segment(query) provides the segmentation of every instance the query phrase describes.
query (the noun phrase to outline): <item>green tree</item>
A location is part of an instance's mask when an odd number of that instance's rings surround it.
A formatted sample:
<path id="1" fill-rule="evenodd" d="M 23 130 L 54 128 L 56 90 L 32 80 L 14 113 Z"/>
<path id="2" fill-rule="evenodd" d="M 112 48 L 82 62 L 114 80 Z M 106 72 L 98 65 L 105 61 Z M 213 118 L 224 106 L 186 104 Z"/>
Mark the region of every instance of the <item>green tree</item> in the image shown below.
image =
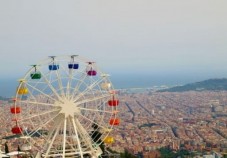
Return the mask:
<path id="1" fill-rule="evenodd" d="M 135 158 L 137 157 L 129 152 L 128 151 L 126 148 L 123 154 L 122 152 L 120 155 L 120 158 Z"/>

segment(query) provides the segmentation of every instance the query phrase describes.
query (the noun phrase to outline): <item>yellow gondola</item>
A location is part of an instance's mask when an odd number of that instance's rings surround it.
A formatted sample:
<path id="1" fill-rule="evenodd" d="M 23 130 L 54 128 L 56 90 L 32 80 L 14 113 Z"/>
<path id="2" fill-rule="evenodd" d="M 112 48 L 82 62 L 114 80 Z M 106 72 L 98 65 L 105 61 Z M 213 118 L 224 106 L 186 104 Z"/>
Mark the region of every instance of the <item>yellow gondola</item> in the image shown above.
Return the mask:
<path id="1" fill-rule="evenodd" d="M 115 143 L 114 142 L 114 138 L 109 136 L 104 139 L 104 143 L 109 144 Z"/>
<path id="2" fill-rule="evenodd" d="M 26 87 L 22 87 L 18 89 L 18 94 L 23 95 L 28 94 L 28 89 Z"/>

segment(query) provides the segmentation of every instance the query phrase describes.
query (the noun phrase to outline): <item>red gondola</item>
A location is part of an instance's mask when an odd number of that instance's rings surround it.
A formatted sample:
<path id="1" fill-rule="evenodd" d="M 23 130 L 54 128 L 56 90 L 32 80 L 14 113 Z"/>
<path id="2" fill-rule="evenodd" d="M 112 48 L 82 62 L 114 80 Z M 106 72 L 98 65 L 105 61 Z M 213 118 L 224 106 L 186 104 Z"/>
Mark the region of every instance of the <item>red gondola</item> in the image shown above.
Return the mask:
<path id="1" fill-rule="evenodd" d="M 21 112 L 21 108 L 17 106 L 15 107 L 11 107 L 10 110 L 12 114 L 17 114 Z"/>
<path id="2" fill-rule="evenodd" d="M 112 99 L 114 100 L 109 100 L 108 102 L 109 106 L 118 106 L 119 104 L 119 100 L 118 100 Z"/>
<path id="3" fill-rule="evenodd" d="M 13 134 L 21 134 L 23 130 L 22 129 L 22 128 L 16 125 L 16 126 L 13 127 L 11 131 L 12 131 Z"/>
<path id="4" fill-rule="evenodd" d="M 120 124 L 120 120 L 117 118 L 112 118 L 114 119 L 110 119 L 109 124 L 112 125 L 119 125 Z"/>

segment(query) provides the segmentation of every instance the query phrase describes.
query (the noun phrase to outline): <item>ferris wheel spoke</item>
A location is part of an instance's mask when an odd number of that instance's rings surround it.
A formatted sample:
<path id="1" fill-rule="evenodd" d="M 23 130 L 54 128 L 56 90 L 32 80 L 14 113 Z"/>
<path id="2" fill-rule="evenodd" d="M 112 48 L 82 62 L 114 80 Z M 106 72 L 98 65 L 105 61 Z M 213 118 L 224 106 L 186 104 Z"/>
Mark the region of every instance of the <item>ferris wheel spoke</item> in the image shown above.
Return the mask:
<path id="1" fill-rule="evenodd" d="M 67 118 L 64 118 L 64 122 L 63 135 L 63 157 L 65 157 L 65 153 L 66 139 L 66 130 L 67 122 Z"/>
<path id="2" fill-rule="evenodd" d="M 72 81 L 72 76 L 73 72 L 72 74 L 73 70 L 68 70 L 70 71 L 68 76 L 69 76 L 68 82 L 67 83 L 66 94 L 68 99 L 69 99 L 70 91 L 70 89 Z"/>
<path id="3" fill-rule="evenodd" d="M 39 102 L 27 101 L 18 100 L 18 102 L 22 103 L 31 104 L 41 105 L 48 106 L 56 106 L 54 104 L 46 103 Z"/>
<path id="4" fill-rule="evenodd" d="M 79 89 L 84 80 L 85 80 L 87 76 L 88 75 L 84 73 L 84 75 L 83 73 L 80 79 L 74 89 L 72 93 L 73 94 L 75 94 Z M 71 99 L 73 99 L 73 95 L 72 94 Z"/>
<path id="5" fill-rule="evenodd" d="M 79 99 L 85 94 L 93 89 L 93 88 L 104 80 L 104 77 L 91 84 L 82 92 L 78 95 L 76 96 L 78 97 L 74 98 L 75 101 Z"/>
<path id="6" fill-rule="evenodd" d="M 76 100 L 73 101 L 75 102 L 79 105 L 86 103 L 87 103 L 99 100 L 109 97 L 111 96 L 108 94 L 106 94 L 99 97 L 95 97 L 90 99 L 85 99 L 81 101 L 76 102 Z"/>
<path id="7" fill-rule="evenodd" d="M 27 85 L 38 92 L 47 97 L 55 101 L 57 101 L 57 100 L 47 94 L 40 90 L 35 87 L 31 86 L 33 85 L 27 84 L 25 85 Z"/>
<path id="8" fill-rule="evenodd" d="M 81 158 L 83 158 L 83 154 L 81 146 L 81 143 L 79 138 L 77 129 L 75 121 L 72 116 L 71 118 L 70 116 L 71 122 L 72 122 L 74 131 L 76 136 L 77 144 L 79 148 L 79 153 L 80 151 Z"/>
<path id="9" fill-rule="evenodd" d="M 80 107 L 78 107 L 79 109 L 87 111 L 98 112 L 106 113 L 113 114 L 115 112 L 109 111 L 105 111 L 97 109 L 92 109 Z"/>
<path id="10" fill-rule="evenodd" d="M 80 114 L 79 114 L 83 119 L 87 120 L 96 125 L 99 127 L 104 128 L 102 129 L 107 130 L 109 129 L 105 127 L 90 119 Z"/>
<path id="11" fill-rule="evenodd" d="M 45 138 L 46 144 L 44 148 L 46 149 L 47 148 L 49 144 L 48 144 L 50 141 L 53 135 L 58 127 L 60 128 L 61 122 L 62 121 L 58 121 L 56 119 L 52 128 L 51 128 L 47 138 L 46 140 Z"/>
<path id="12" fill-rule="evenodd" d="M 51 90 L 56 96 L 59 100 L 61 98 L 54 87 L 52 85 L 49 81 L 41 70 L 39 70 L 42 75 L 44 79 L 44 80 Z"/>
<path id="13" fill-rule="evenodd" d="M 55 132 L 54 133 L 54 137 L 53 135 L 52 140 L 50 135 L 50 139 L 49 137 L 48 141 L 51 139 L 51 141 L 50 144 L 47 145 L 49 145 L 47 150 L 45 154 L 45 157 L 48 156 L 49 153 L 51 148 L 53 145 L 54 140 L 55 140 L 60 128 L 61 123 L 59 123 L 59 124 Z"/>
<path id="14" fill-rule="evenodd" d="M 63 89 L 62 80 L 59 74 L 58 69 L 56 72 L 58 82 L 59 88 L 61 92 L 61 95 L 64 96 L 65 94 Z"/>
<path id="15" fill-rule="evenodd" d="M 78 126 L 77 130 L 78 128 L 78 132 L 82 138 L 85 143 L 87 144 L 88 148 L 90 148 L 94 153 L 94 150 L 92 146 L 92 142 L 91 144 L 92 141 L 89 134 L 88 133 L 81 124 L 78 120 L 78 119 L 73 118 L 76 120 L 74 120 L 76 125 L 77 128 Z"/>
<path id="16" fill-rule="evenodd" d="M 45 112 L 34 115 L 20 119 L 17 121 L 22 121 L 34 118 L 40 116 L 44 115 L 55 112 L 60 111 L 60 109 L 54 109 L 56 110 L 45 111 Z"/>
<path id="17" fill-rule="evenodd" d="M 48 120 L 43 124 L 41 126 L 37 127 L 35 131 L 31 131 L 33 132 L 29 133 L 30 137 L 31 137 L 36 133 L 42 128 L 44 127 L 52 121 L 54 121 L 54 119 L 58 117 L 59 115 L 60 117 L 59 113 L 60 114 L 59 112 L 58 114 L 53 117 L 53 118 Z"/>
<path id="18" fill-rule="evenodd" d="M 61 69 L 64 70 L 64 71 L 66 75 L 67 77 L 68 75 L 68 80 L 66 86 L 66 90 L 65 94 L 68 99 L 69 99 L 70 90 L 72 79 L 73 69 L 69 69 L 69 72 L 67 71 L 68 69 L 66 70 L 64 66 L 62 66 Z"/>

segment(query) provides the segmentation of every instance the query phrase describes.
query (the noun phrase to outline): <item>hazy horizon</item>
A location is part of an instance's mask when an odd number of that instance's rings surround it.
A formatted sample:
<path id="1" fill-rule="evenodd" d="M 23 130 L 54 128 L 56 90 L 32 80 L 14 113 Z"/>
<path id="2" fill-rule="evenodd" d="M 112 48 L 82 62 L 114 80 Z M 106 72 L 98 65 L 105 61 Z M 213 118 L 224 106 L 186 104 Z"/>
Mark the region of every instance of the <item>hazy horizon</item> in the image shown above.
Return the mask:
<path id="1" fill-rule="evenodd" d="M 128 74 L 112 73 L 110 77 L 111 80 L 113 84 L 114 88 L 119 89 L 124 88 L 122 89 L 133 88 L 149 88 L 155 86 L 167 85 L 168 86 L 182 85 L 195 82 L 216 78 L 227 78 L 227 75 L 214 76 L 210 75 L 205 76 L 197 74 L 191 75 L 193 74 L 152 74 Z M 15 94 L 16 89 L 18 85 L 18 80 L 24 77 L 22 76 L 18 78 L 13 77 L 5 78 L 0 79 L 1 84 L 0 87 L 1 91 L 0 92 L 0 96 L 5 97 L 13 97 Z"/>
<path id="2" fill-rule="evenodd" d="M 77 54 L 85 57 L 97 62 L 98 66 L 105 72 L 110 74 L 122 76 L 129 74 L 144 74 L 152 76 L 155 80 L 170 79 L 172 83 L 177 83 L 192 82 L 210 78 L 220 78 L 227 77 L 227 44 L 227 8 L 227 1 L 223 0 L 216 1 L 210 0 L 170 0 L 143 0 L 139 1 L 135 0 L 116 0 L 112 1 L 98 0 L 89 1 L 79 0 L 70 0 L 66 1 L 56 0 L 44 1 L 14 0 L 0 1 L 0 8 L 1 12 L 0 17 L 1 22 L 0 29 L 0 61 L 1 65 L 0 70 L 1 75 L 0 80 L 0 85 L 5 86 L 1 81 L 8 78 L 21 78 L 30 67 L 29 65 L 34 64 L 43 59 L 51 55 L 68 55 Z M 4 93 L 4 89 L 1 89 L 1 93 Z M 185 79 L 177 78 L 180 76 Z M 116 88 L 121 85 L 115 85 Z M 152 82 L 148 84 L 156 84 Z"/>

